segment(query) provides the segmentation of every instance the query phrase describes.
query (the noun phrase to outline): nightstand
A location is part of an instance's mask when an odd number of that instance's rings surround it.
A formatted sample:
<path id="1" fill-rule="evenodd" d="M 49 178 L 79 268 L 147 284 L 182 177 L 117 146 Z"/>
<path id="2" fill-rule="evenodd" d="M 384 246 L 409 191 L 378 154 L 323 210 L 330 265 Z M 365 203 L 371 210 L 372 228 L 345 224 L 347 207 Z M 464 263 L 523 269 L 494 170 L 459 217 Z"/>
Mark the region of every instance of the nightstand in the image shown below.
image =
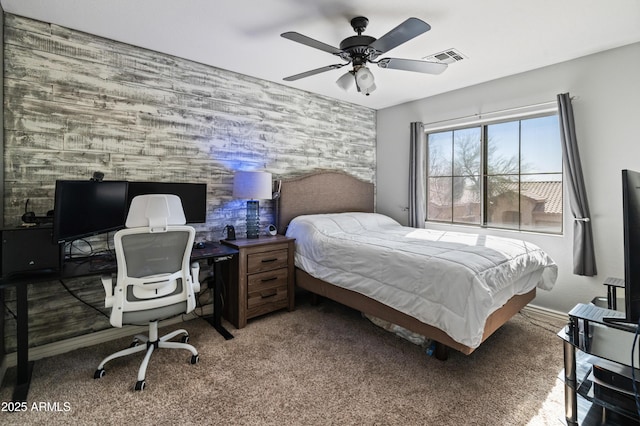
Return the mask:
<path id="1" fill-rule="evenodd" d="M 281 309 L 286 308 L 291 312 L 294 308 L 294 245 L 295 239 L 279 235 L 274 236 L 261 236 L 255 239 L 221 240 L 222 244 L 235 248 L 239 251 L 238 256 L 228 263 L 229 267 L 226 283 L 226 298 L 222 315 L 237 328 L 245 327 L 248 319 Z"/>

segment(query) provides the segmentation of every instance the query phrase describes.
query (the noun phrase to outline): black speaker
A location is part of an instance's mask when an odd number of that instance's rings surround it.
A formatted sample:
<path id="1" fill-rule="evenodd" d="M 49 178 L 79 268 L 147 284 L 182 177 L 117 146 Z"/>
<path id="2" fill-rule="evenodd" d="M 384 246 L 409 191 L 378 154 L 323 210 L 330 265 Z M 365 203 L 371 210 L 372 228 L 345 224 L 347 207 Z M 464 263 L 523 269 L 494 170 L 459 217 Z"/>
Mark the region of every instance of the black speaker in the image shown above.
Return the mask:
<path id="1" fill-rule="evenodd" d="M 4 278 L 14 275 L 32 272 L 51 272 L 59 270 L 61 265 L 62 246 L 58 244 L 53 244 L 52 239 L 53 227 L 29 227 L 25 228 L 4 229 L 0 231 L 2 244 L 0 248 L 2 261 L 1 276 Z"/>

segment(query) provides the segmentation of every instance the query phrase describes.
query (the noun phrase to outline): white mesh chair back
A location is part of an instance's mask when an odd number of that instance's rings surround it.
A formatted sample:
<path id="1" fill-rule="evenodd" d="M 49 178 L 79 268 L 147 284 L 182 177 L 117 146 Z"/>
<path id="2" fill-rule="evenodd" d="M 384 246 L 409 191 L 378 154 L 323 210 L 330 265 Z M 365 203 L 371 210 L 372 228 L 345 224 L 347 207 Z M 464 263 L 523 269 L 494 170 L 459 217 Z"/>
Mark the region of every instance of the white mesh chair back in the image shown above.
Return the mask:
<path id="1" fill-rule="evenodd" d="M 126 222 L 127 228 L 119 231 L 115 234 L 114 239 L 118 269 L 112 300 L 111 324 L 116 327 L 120 327 L 124 324 L 143 324 L 181 314 L 191 312 L 195 307 L 195 298 L 191 274 L 190 257 L 195 235 L 195 228 L 184 225 L 185 219 L 180 198 L 174 195 L 158 194 L 136 196 L 132 202 Z"/>

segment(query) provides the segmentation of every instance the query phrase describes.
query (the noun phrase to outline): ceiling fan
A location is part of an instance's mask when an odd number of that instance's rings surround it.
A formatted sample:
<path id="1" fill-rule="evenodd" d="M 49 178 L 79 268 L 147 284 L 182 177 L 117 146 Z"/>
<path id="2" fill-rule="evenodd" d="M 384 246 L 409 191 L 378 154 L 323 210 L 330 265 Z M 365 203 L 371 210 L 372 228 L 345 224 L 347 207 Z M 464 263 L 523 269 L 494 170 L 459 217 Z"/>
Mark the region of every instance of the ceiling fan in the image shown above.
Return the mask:
<path id="1" fill-rule="evenodd" d="M 280 35 L 285 38 L 332 54 L 348 62 L 345 63 L 334 64 L 297 74 L 284 78 L 285 81 L 293 81 L 352 64 L 353 68 L 338 79 L 335 84 L 347 91 L 354 83 L 360 93 L 368 95 L 375 90 L 374 76 L 366 65 L 370 63 L 376 64 L 381 68 L 393 69 L 432 74 L 440 74 L 447 68 L 447 64 L 427 61 L 395 58 L 385 58 L 376 60 L 379 56 L 425 32 L 430 30 L 430 25 L 420 19 L 413 17 L 409 18 L 393 29 L 378 39 L 362 34 L 366 28 L 369 21 L 366 17 L 354 17 L 350 22 L 357 35 L 348 37 L 341 42 L 338 48 L 316 40 L 296 32 L 286 32 Z"/>

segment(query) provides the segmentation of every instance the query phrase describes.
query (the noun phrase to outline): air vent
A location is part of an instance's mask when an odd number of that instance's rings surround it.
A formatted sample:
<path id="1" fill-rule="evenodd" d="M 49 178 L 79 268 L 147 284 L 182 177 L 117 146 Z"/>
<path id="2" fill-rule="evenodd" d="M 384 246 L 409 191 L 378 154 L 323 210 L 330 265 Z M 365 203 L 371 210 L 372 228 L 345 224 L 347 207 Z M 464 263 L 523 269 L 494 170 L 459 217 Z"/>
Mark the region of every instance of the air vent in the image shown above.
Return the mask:
<path id="1" fill-rule="evenodd" d="M 460 61 L 466 58 L 462 53 L 457 50 L 452 48 L 441 52 L 424 57 L 423 59 L 427 61 L 435 62 L 439 62 L 449 64 Z"/>

